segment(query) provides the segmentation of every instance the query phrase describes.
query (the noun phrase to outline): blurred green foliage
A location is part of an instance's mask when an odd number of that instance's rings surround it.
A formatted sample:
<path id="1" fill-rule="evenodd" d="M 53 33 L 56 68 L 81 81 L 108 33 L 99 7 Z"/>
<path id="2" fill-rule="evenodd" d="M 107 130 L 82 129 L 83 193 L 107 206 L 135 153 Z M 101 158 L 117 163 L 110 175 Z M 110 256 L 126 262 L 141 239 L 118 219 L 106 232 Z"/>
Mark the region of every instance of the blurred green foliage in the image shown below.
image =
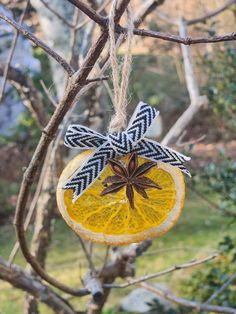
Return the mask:
<path id="1" fill-rule="evenodd" d="M 23 144 L 29 147 L 30 151 L 34 149 L 39 139 L 41 132 L 37 124 L 32 116 L 30 112 L 27 111 L 20 114 L 18 120 L 18 125 L 11 129 L 8 135 L 0 135 L 0 145 L 15 144 Z M 44 95 L 43 89 L 40 83 L 40 80 L 43 80 L 46 86 L 52 86 L 52 77 L 50 69 L 50 65 L 47 54 L 39 48 L 34 48 L 33 53 L 35 58 L 39 59 L 41 67 L 41 71 L 38 73 L 34 73 L 33 77 L 33 81 L 36 88 L 38 90 Z M 45 107 L 45 112 L 51 113 L 53 109 L 52 105 L 49 102 L 48 98 L 44 96 L 43 100 Z"/>
<path id="2" fill-rule="evenodd" d="M 42 80 L 47 88 L 51 91 L 53 95 L 56 94 L 56 93 L 52 77 L 51 69 L 49 60 L 47 54 L 41 49 L 37 47 L 38 48 L 34 48 L 34 57 L 38 59 L 39 59 L 41 67 L 41 72 L 34 74 L 33 79 L 34 85 L 38 91 L 39 91 L 46 97 L 43 97 L 43 101 L 45 106 L 45 110 L 50 114 L 52 114 L 54 109 L 54 108 L 50 102 L 50 101 L 46 95 L 40 82 L 40 80 Z"/>
<path id="3" fill-rule="evenodd" d="M 214 292 L 216 292 L 230 277 L 236 270 L 236 247 L 235 240 L 228 236 L 226 236 L 219 244 L 218 248 L 221 253 L 220 257 L 218 257 L 214 264 L 210 263 L 206 264 L 200 270 L 194 271 L 188 280 L 183 281 L 182 286 L 182 291 L 185 295 L 187 297 L 200 302 L 206 302 Z M 236 286 L 234 282 L 221 293 L 212 301 L 212 304 L 217 304 L 222 306 L 226 306 L 236 308 Z"/>
<path id="4" fill-rule="evenodd" d="M 34 119 L 30 113 L 26 111 L 20 114 L 18 120 L 18 125 L 11 129 L 9 135 L 1 135 L 0 138 L 0 145 L 14 144 L 28 146 L 30 150 L 34 149 L 39 139 L 40 135 L 40 131 Z"/>
<path id="5" fill-rule="evenodd" d="M 151 105 L 156 106 L 160 109 L 162 114 L 166 114 L 170 115 L 172 113 L 183 109 L 183 104 L 188 102 L 188 95 L 185 84 L 181 83 L 178 76 L 175 64 L 170 56 L 158 55 L 135 55 L 132 62 L 133 70 L 131 73 L 130 86 L 130 94 L 132 98 L 132 102 L 136 105 L 141 100 L 146 102 Z"/>
<path id="6" fill-rule="evenodd" d="M 11 202 L 11 196 L 13 195 L 17 195 L 19 190 L 19 184 L 17 183 L 12 182 L 12 183 L 6 182 L 1 180 L 0 183 L 0 192 L 1 190 L 0 197 L 0 218 L 5 218 L 7 217 L 14 212 L 15 207 L 13 202 Z"/>
<path id="7" fill-rule="evenodd" d="M 223 153 L 221 153 L 222 160 L 220 163 L 216 163 L 212 162 L 210 163 L 196 174 L 195 175 L 192 183 L 196 185 L 196 189 L 200 185 L 205 188 L 209 189 L 218 195 L 218 205 L 222 210 L 226 209 L 235 210 L 235 216 L 236 214 L 236 162 L 233 158 L 228 157 Z M 202 193 L 207 192 L 203 190 Z"/>
<path id="8" fill-rule="evenodd" d="M 199 270 L 192 273 L 189 279 L 182 282 L 182 293 L 184 293 L 186 297 L 201 302 L 206 302 L 212 294 L 220 288 L 230 277 L 236 270 L 236 237 L 231 237 L 226 235 L 223 240 L 219 243 L 218 250 L 221 254 L 213 264 L 212 263 L 204 264 L 206 265 Z M 217 202 L 219 207 L 224 215 L 228 215 L 222 210 L 226 209 L 236 213 L 236 163 L 233 159 L 226 156 L 222 152 L 221 156 L 222 160 L 220 164 L 210 163 L 195 175 L 192 182 L 197 190 L 201 191 L 202 194 L 206 195 L 213 192 L 217 195 Z M 236 285 L 232 283 L 212 302 L 214 304 L 236 308 Z"/>
<path id="9" fill-rule="evenodd" d="M 207 73 L 207 80 L 206 85 L 204 89 L 207 94 L 209 98 L 210 105 L 212 109 L 218 120 L 218 125 L 221 126 L 223 122 L 225 128 L 232 132 L 236 132 L 236 51 L 233 47 L 232 49 L 228 44 L 224 44 L 224 48 L 216 49 L 214 54 L 205 54 L 203 61 L 204 68 Z"/>

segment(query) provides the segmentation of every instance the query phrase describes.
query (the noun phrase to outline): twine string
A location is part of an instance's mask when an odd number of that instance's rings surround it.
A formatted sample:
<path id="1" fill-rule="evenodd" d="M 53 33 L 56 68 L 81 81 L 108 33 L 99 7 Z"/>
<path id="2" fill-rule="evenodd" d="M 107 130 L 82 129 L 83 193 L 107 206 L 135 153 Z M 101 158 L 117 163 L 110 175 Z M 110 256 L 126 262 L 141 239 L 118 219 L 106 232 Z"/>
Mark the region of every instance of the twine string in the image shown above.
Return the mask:
<path id="1" fill-rule="evenodd" d="M 132 63 L 132 53 L 133 31 L 134 27 L 132 10 L 129 4 L 126 10 L 127 12 L 127 44 L 126 51 L 124 55 L 122 68 L 121 75 L 121 79 L 119 78 L 120 76 L 119 66 L 117 56 L 117 52 L 115 30 L 115 14 L 118 0 L 114 0 L 111 6 L 109 20 L 109 32 L 110 52 L 111 66 L 112 70 L 112 74 L 114 93 L 114 105 L 115 113 L 112 118 L 108 130 L 110 133 L 119 132 L 126 128 L 127 122 L 127 114 L 126 110 L 127 106 L 127 91 L 131 69 Z"/>

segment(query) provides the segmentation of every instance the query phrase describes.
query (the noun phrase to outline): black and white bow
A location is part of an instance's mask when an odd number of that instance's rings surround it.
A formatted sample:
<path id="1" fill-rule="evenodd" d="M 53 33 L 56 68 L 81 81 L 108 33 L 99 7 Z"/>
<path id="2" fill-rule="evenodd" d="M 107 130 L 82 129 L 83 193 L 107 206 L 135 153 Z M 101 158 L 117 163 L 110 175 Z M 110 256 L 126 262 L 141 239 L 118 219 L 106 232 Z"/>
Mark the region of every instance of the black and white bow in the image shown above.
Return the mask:
<path id="1" fill-rule="evenodd" d="M 103 135 L 83 126 L 74 124 L 69 126 L 65 136 L 65 145 L 71 148 L 90 149 L 95 148 L 94 152 L 89 157 L 75 173 L 71 176 L 63 187 L 63 189 L 74 189 L 73 202 L 88 188 L 101 173 L 106 165 L 109 159 L 125 155 L 132 152 L 136 152 L 137 154 L 153 161 L 166 163 L 179 168 L 183 172 L 190 176 L 190 172 L 184 167 L 183 162 L 190 160 L 190 158 L 167 147 L 155 141 L 145 138 L 145 135 L 155 120 L 159 113 L 156 109 L 140 101 L 131 119 L 127 128 L 124 132 Z"/>

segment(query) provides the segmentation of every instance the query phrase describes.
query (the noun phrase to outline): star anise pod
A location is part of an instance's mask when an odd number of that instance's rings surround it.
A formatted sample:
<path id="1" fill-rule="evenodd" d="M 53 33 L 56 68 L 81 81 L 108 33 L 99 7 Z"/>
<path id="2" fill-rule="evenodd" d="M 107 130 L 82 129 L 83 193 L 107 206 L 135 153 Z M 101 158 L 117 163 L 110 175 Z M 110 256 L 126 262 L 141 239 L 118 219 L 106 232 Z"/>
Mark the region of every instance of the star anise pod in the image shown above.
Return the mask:
<path id="1" fill-rule="evenodd" d="M 115 193 L 119 191 L 125 187 L 126 189 L 126 195 L 130 204 L 131 208 L 135 209 L 134 208 L 134 189 L 138 193 L 144 198 L 149 198 L 145 190 L 151 188 L 162 189 L 159 185 L 150 179 L 144 176 L 146 174 L 154 167 L 156 166 L 156 162 L 146 162 L 139 166 L 138 163 L 138 158 L 136 153 L 132 153 L 128 161 L 127 167 L 122 163 L 118 160 L 112 159 L 108 161 L 111 168 L 114 174 L 113 176 L 109 176 L 103 181 L 103 185 L 106 186 L 102 192 L 101 197 L 110 193 Z M 108 186 L 106 185 L 111 184 Z"/>

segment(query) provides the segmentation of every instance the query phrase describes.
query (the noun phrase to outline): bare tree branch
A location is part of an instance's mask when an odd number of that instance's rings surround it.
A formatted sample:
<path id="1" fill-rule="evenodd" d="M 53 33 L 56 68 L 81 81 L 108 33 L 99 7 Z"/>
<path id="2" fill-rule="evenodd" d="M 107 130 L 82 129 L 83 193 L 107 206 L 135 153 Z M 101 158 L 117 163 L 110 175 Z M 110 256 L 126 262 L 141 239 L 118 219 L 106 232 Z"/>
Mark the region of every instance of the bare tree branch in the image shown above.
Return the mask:
<path id="1" fill-rule="evenodd" d="M 45 1 L 44 0 L 40 0 L 45 7 L 50 11 L 60 20 L 66 25 L 71 28 L 75 27 L 75 25 L 68 22 L 66 18 L 65 18 L 61 15 Z"/>
<path id="2" fill-rule="evenodd" d="M 66 301 L 47 286 L 42 283 L 41 281 L 30 275 L 15 265 L 10 265 L 0 257 L 0 279 L 8 282 L 16 288 L 26 291 L 37 298 L 42 302 L 48 305 L 55 313 L 70 314 L 75 314 L 75 312 L 71 306 Z"/>
<path id="3" fill-rule="evenodd" d="M 84 252 L 87 260 L 88 262 L 89 268 L 93 274 L 94 272 L 95 274 L 95 267 L 91 257 L 83 239 L 79 236 L 78 237 L 79 241 Z"/>
<path id="4" fill-rule="evenodd" d="M 68 62 L 73 68 L 78 69 L 78 54 L 76 51 L 77 36 L 78 30 L 76 26 L 78 24 L 79 18 L 79 9 L 75 7 L 74 10 L 73 18 L 73 22 L 74 26 L 72 28 L 70 32 L 70 46 L 69 53 Z"/>
<path id="5" fill-rule="evenodd" d="M 145 1 L 145 2 L 142 8 L 140 8 L 140 13 L 138 13 L 134 23 L 134 25 L 137 29 L 138 27 L 145 19 L 151 13 L 159 6 L 163 4 L 166 1 L 164 0 L 148 0 L 150 1 Z"/>
<path id="6" fill-rule="evenodd" d="M 65 70 L 70 76 L 74 73 L 74 71 L 71 66 L 67 63 L 65 59 L 52 49 L 45 43 L 27 30 L 22 26 L 17 23 L 13 20 L 6 16 L 1 13 L 0 14 L 0 19 L 4 20 L 5 21 L 12 26 L 20 33 L 31 41 L 37 46 L 41 48 L 49 55 L 59 63 Z"/>
<path id="7" fill-rule="evenodd" d="M 47 96 L 47 97 L 51 103 L 54 107 L 57 107 L 57 102 L 50 93 L 50 91 L 46 86 L 43 80 L 40 80 L 40 83 L 44 91 Z"/>
<path id="8" fill-rule="evenodd" d="M 231 6 L 231 5 L 236 3 L 236 0 L 228 0 L 230 1 L 226 1 L 222 6 L 215 10 L 210 12 L 205 15 L 201 17 L 195 18 L 197 19 L 187 20 L 186 23 L 188 25 L 192 25 L 201 22 L 203 22 L 208 19 L 216 16 L 224 11 Z"/>
<path id="9" fill-rule="evenodd" d="M 208 13 L 200 17 L 190 20 L 186 20 L 186 25 L 192 25 L 197 24 L 197 23 L 206 21 L 206 20 L 216 16 L 224 11 L 228 8 L 233 4 L 236 3 L 236 0 L 228 0 L 227 2 L 220 7 L 215 10 Z M 155 13 L 157 16 L 166 22 L 173 25 L 178 25 L 178 21 L 177 19 L 172 17 L 165 13 L 159 11 Z"/>
<path id="10" fill-rule="evenodd" d="M 51 240 L 52 228 L 54 212 L 56 207 L 55 188 L 53 184 L 53 165 L 56 161 L 52 157 L 53 141 L 48 148 L 47 154 L 48 160 L 45 159 L 44 165 L 45 169 L 44 177 L 42 185 L 41 193 L 36 206 L 36 213 L 34 226 L 34 230 L 31 242 L 31 251 L 35 258 L 42 268 L 45 268 L 47 253 Z M 36 298 L 26 295 L 25 300 L 25 305 L 27 312 L 25 310 L 25 314 L 31 314 L 33 309 L 38 309 L 38 303 Z M 28 266 L 30 275 L 35 275 L 35 271 Z"/>
<path id="11" fill-rule="evenodd" d="M 27 78 L 25 74 L 17 68 L 14 67 L 10 65 L 8 71 L 7 79 L 11 81 L 21 85 L 27 87 Z M 3 64 L 0 64 L 0 76 L 4 76 L 4 70 L 5 68 Z"/>
<path id="12" fill-rule="evenodd" d="M 184 65 L 185 79 L 190 99 L 192 103 L 196 101 L 200 95 L 199 91 L 199 87 L 197 81 L 194 71 L 194 67 L 192 57 L 191 51 L 190 47 L 182 45 L 181 46 L 181 47 L 183 58 Z M 187 28 L 184 19 L 180 19 L 179 22 L 179 32 L 180 36 L 187 37 Z"/>
<path id="13" fill-rule="evenodd" d="M 43 101 L 41 95 L 35 87 L 31 78 L 17 69 L 9 65 L 8 70 L 7 78 L 17 90 L 21 97 L 24 104 L 28 109 L 32 115 L 39 127 L 39 128 L 43 128 L 49 120 L 47 113 L 45 114 Z M 4 66 L 0 63 L 0 76 L 4 75 Z"/>
<path id="14" fill-rule="evenodd" d="M 85 18 L 81 23 L 79 23 L 76 27 L 77 30 L 83 27 L 89 22 L 92 20 L 87 16 L 86 20 Z M 104 2 L 97 11 L 97 13 L 99 13 L 103 11 L 106 7 L 112 0 L 108 0 Z"/>
<path id="15" fill-rule="evenodd" d="M 28 211 L 24 225 L 24 230 L 26 231 L 28 228 L 31 220 L 38 201 L 40 194 L 46 171 L 48 167 L 48 164 L 50 160 L 50 156 L 52 151 L 52 146 L 51 144 L 47 152 L 47 153 L 38 182 L 36 190 L 33 198 L 30 205 L 29 211 Z M 14 246 L 9 256 L 9 257 L 8 261 L 10 265 L 14 262 L 14 260 L 19 248 L 19 242 L 17 241 Z"/>
<path id="16" fill-rule="evenodd" d="M 207 106 L 208 100 L 205 95 L 201 96 L 199 92 L 199 88 L 197 80 L 195 75 L 190 47 L 182 45 L 181 46 L 184 63 L 185 78 L 188 92 L 189 92 L 190 100 L 191 101 L 189 106 L 178 119 L 175 123 L 171 128 L 162 141 L 163 146 L 169 144 L 167 143 L 175 142 L 180 135 L 196 114 L 203 106 Z M 183 19 L 180 19 L 179 24 L 179 32 L 181 36 L 187 36 L 187 32 L 186 23 Z"/>
<path id="17" fill-rule="evenodd" d="M 19 31 L 16 31 L 13 39 L 8 57 L 4 71 L 3 79 L 1 88 L 0 93 L 0 104 L 3 97 L 6 84 L 8 73 L 11 62 L 12 61 L 16 46 L 19 34 Z M 18 22 L 21 27 L 22 24 L 29 4 L 29 0 L 27 0 L 25 7 L 20 17 L 19 22 Z"/>
<path id="18" fill-rule="evenodd" d="M 89 84 L 93 82 L 97 82 L 104 81 L 109 79 L 109 76 L 102 76 L 100 77 L 96 77 L 89 79 L 86 80 L 86 84 Z"/>
<path id="19" fill-rule="evenodd" d="M 117 277 L 125 278 L 134 276 L 134 266 L 136 259 L 144 253 L 148 249 L 151 244 L 151 240 L 146 240 L 139 244 L 135 244 L 131 245 L 122 252 L 117 249 L 113 249 L 113 256 L 110 262 L 105 265 L 92 276 L 91 277 L 91 273 L 87 273 L 87 287 L 91 292 L 99 297 L 91 302 L 88 310 L 88 314 L 100 314 L 103 307 L 109 295 L 111 289 L 103 287 L 104 282 L 112 284 Z"/>
<path id="20" fill-rule="evenodd" d="M 228 307 L 209 305 L 202 304 L 194 301 L 190 301 L 186 299 L 175 296 L 173 293 L 166 291 L 160 288 L 143 282 L 143 283 L 138 284 L 142 287 L 151 292 L 168 300 L 179 305 L 189 308 L 193 308 L 198 310 L 199 312 L 200 310 L 217 313 L 236 314 L 236 309 L 235 309 Z"/>
<path id="21" fill-rule="evenodd" d="M 103 266 L 102 268 L 105 268 L 106 265 L 109 257 L 110 250 L 110 246 L 108 244 L 106 247 L 106 252 L 104 257 Z"/>
<path id="22" fill-rule="evenodd" d="M 82 1 L 78 0 L 67 0 L 75 6 L 81 11 L 85 14 L 92 20 L 99 25 L 103 27 L 105 27 L 107 23 L 107 19 L 102 16 L 93 9 L 87 5 L 87 4 Z"/>
<path id="23" fill-rule="evenodd" d="M 175 271 L 184 269 L 199 265 L 203 263 L 207 262 L 216 258 L 216 257 L 220 254 L 216 253 L 202 259 L 189 262 L 184 264 L 178 265 L 176 265 L 160 272 L 148 275 L 134 279 L 129 280 L 127 283 L 119 285 L 111 284 L 104 284 L 104 287 L 115 288 L 125 288 L 138 283 L 149 280 L 155 278 L 171 273 Z"/>
<path id="24" fill-rule="evenodd" d="M 139 29 L 135 28 L 133 32 L 135 36 L 136 35 L 143 37 L 148 37 L 161 39 L 166 41 L 179 43 L 181 44 L 188 45 L 204 43 L 216 43 L 221 42 L 232 41 L 236 40 L 236 32 L 229 33 L 224 35 L 219 35 L 204 37 L 183 37 L 155 31 L 151 30 Z M 116 27 L 116 32 L 118 33 L 122 33 L 126 34 L 127 33 L 127 29 L 118 25 Z"/>
<path id="25" fill-rule="evenodd" d="M 179 147 L 183 147 L 191 145 L 194 145 L 198 143 L 203 141 L 206 137 L 206 134 L 204 134 L 198 137 L 188 141 L 182 141 L 185 136 L 188 133 L 186 132 L 188 131 L 184 130 L 176 142 L 176 145 Z"/>
<path id="26" fill-rule="evenodd" d="M 211 296 L 204 304 L 209 304 L 216 298 L 231 284 L 236 280 L 236 272 L 219 288 L 219 289 L 214 292 Z"/>

